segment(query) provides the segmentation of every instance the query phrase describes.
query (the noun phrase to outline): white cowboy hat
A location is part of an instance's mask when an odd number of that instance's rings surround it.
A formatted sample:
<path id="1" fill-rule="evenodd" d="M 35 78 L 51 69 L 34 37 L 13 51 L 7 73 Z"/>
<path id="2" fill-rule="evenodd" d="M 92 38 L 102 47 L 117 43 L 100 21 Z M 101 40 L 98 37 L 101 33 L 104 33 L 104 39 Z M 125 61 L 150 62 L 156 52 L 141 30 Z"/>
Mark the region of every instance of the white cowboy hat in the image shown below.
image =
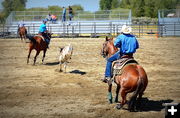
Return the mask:
<path id="1" fill-rule="evenodd" d="M 121 32 L 125 34 L 130 34 L 132 32 L 132 28 L 129 26 L 123 25 L 121 29 Z"/>

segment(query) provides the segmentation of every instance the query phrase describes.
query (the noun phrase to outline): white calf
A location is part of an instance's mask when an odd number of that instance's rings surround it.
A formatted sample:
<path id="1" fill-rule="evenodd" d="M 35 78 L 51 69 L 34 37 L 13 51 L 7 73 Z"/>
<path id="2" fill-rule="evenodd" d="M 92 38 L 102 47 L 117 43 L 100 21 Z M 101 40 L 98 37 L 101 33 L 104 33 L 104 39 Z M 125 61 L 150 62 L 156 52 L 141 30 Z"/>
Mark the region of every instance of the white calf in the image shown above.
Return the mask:
<path id="1" fill-rule="evenodd" d="M 69 45 L 62 48 L 60 48 L 60 53 L 59 60 L 59 64 L 60 68 L 59 71 L 62 72 L 62 64 L 64 64 L 65 71 L 66 73 L 66 68 L 68 60 L 71 59 L 72 53 L 73 53 L 73 49 L 72 45 L 69 44 Z"/>

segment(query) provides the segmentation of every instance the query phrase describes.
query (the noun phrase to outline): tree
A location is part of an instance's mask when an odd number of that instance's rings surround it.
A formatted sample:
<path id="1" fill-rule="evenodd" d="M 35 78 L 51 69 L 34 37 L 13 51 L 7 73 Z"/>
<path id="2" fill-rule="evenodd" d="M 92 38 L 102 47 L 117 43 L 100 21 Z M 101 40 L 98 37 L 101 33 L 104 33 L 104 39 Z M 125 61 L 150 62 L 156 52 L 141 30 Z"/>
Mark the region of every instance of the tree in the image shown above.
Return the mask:
<path id="1" fill-rule="evenodd" d="M 58 6 L 48 6 L 48 11 L 62 11 L 62 8 Z"/>
<path id="2" fill-rule="evenodd" d="M 4 7 L 3 13 L 4 12 L 5 17 L 7 17 L 10 13 L 12 11 L 20 11 L 25 10 L 25 7 L 27 0 L 5 0 L 2 2 L 2 6 Z"/>
<path id="3" fill-rule="evenodd" d="M 120 7 L 119 6 L 119 0 L 112 0 L 111 7 L 113 9 Z"/>
<path id="4" fill-rule="evenodd" d="M 132 10 L 132 15 L 138 17 L 144 16 L 153 17 L 151 18 L 157 17 L 158 11 L 158 10 L 163 9 L 176 9 L 177 5 L 178 7 L 178 2 L 180 5 L 180 1 L 178 0 L 121 0 L 120 4 L 120 8 L 127 8 Z"/>
<path id="5" fill-rule="evenodd" d="M 131 13 L 135 14 L 137 14 L 135 15 L 139 17 L 144 16 L 144 7 L 145 5 L 144 0 L 134 0 L 132 6 L 132 8 L 133 12 Z"/>
<path id="6" fill-rule="evenodd" d="M 74 11 L 84 11 L 83 7 L 80 5 L 73 5 L 71 6 L 73 10 Z"/>
<path id="7" fill-rule="evenodd" d="M 100 0 L 99 5 L 100 3 L 100 9 L 103 10 L 111 10 L 112 4 L 112 0 Z"/>

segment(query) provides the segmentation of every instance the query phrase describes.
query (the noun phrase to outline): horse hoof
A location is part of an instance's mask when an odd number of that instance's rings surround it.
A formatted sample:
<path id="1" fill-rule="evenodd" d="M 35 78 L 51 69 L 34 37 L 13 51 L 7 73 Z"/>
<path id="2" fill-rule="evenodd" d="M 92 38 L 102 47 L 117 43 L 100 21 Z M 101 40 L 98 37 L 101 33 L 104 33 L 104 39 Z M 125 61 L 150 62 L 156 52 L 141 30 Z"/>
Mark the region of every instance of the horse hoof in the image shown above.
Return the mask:
<path id="1" fill-rule="evenodd" d="M 116 109 L 121 109 L 122 107 L 122 105 L 121 104 L 117 104 L 116 107 Z"/>
<path id="2" fill-rule="evenodd" d="M 61 70 L 59 70 L 59 72 L 64 72 Z"/>

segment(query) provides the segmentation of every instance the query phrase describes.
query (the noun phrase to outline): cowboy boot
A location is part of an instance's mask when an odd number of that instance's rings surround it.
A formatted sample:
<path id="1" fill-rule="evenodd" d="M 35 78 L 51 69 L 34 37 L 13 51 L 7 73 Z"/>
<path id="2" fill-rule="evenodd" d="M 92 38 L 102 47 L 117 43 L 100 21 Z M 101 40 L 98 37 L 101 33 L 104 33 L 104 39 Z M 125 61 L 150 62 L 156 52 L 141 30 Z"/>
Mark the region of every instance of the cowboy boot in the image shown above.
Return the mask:
<path id="1" fill-rule="evenodd" d="M 102 82 L 107 83 L 108 83 L 108 81 L 112 78 L 108 77 L 103 77 L 105 78 L 101 79 Z"/>

